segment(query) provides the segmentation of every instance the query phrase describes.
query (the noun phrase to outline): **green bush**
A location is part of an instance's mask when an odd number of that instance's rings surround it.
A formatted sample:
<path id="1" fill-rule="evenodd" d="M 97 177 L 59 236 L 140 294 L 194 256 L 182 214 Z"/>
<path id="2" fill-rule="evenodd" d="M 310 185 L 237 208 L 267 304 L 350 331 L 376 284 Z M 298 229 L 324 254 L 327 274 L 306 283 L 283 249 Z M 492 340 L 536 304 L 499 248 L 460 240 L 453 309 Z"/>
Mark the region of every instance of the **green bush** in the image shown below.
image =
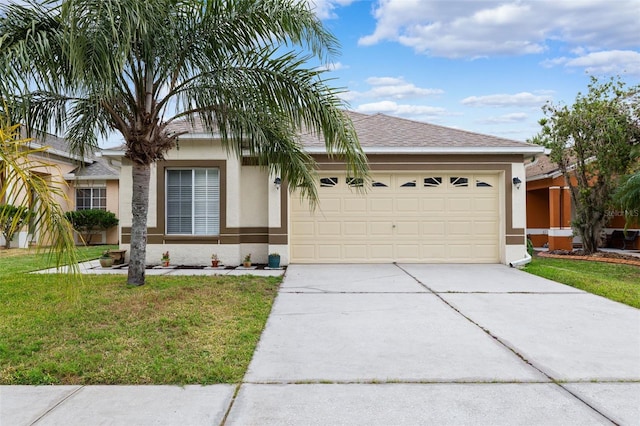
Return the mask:
<path id="1" fill-rule="evenodd" d="M 97 231 L 104 231 L 118 224 L 118 220 L 115 215 L 115 214 L 109 211 L 97 209 L 89 209 L 83 210 L 66 212 L 65 217 L 69 220 L 76 231 L 81 234 L 81 235 L 86 245 L 90 244 L 93 233 Z"/>

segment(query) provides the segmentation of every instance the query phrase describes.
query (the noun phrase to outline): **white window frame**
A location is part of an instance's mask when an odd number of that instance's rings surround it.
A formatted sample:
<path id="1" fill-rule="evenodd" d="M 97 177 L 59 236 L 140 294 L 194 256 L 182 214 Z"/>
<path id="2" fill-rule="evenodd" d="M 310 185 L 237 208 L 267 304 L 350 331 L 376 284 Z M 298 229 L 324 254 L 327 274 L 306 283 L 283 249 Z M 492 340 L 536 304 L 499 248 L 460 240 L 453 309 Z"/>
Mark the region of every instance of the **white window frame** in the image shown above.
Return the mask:
<path id="1" fill-rule="evenodd" d="M 107 210 L 107 191 L 106 186 L 80 186 L 75 188 L 75 205 L 76 211 L 83 210 L 94 209 Z M 92 192 L 89 198 L 89 206 L 84 205 L 82 208 L 79 208 L 78 198 L 79 192 L 82 190 L 84 191 L 89 190 Z M 104 197 L 95 195 L 94 191 L 104 191 Z M 96 201 L 104 199 L 104 206 L 95 206 L 101 204 Z"/>

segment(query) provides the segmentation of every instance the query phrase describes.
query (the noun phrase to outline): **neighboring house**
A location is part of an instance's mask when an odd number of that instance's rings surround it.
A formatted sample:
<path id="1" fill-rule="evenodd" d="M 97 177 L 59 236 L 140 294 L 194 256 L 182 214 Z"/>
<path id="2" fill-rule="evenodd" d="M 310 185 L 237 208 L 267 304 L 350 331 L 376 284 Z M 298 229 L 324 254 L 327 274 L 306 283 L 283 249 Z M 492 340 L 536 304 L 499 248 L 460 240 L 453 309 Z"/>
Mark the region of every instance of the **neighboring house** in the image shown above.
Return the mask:
<path id="1" fill-rule="evenodd" d="M 64 139 L 48 134 L 43 139 L 37 138 L 28 143 L 33 148 L 46 148 L 40 153 L 31 155 L 30 161 L 43 163 L 37 170 L 51 185 L 61 189 L 66 198 L 58 197 L 57 201 L 64 211 L 78 210 L 92 208 L 99 208 L 111 211 L 117 215 L 119 210 L 118 200 L 119 180 L 119 170 L 110 164 L 110 160 L 96 156 L 86 156 L 82 158 L 70 152 L 68 145 Z M 32 244 L 46 244 L 46 237 L 34 233 L 30 226 L 25 226 L 14 238 L 11 246 L 25 248 Z M 92 243 L 118 244 L 119 240 L 118 229 L 114 228 L 93 239 Z M 0 236 L 0 244 L 5 243 Z M 10 204 L 12 200 L 4 200 Z M 31 201 L 37 204 L 37 199 Z"/>
<path id="2" fill-rule="evenodd" d="M 228 156 L 217 136 L 183 124 L 180 129 L 189 132 L 179 138 L 179 149 L 171 150 L 164 160 L 152 165 L 148 222 L 147 263 L 159 263 L 162 253 L 169 250 L 173 264 L 206 264 L 215 252 L 226 265 L 238 265 L 249 252 L 254 262 L 266 263 L 268 253 L 279 252 L 283 263 L 418 262 L 485 263 L 510 263 L 526 259 L 525 216 L 525 187 L 512 183 L 525 180 L 524 159 L 543 151 L 541 147 L 510 140 L 382 115 L 367 115 L 350 112 L 351 116 L 370 165 L 372 183 L 361 193 L 363 183 L 350 177 L 341 163 L 327 155 L 322 141 L 310 134 L 302 135 L 303 145 L 318 161 L 319 204 L 315 212 L 294 192 L 290 194 L 286 184 L 259 167 L 248 157 Z M 103 150 L 103 156 L 121 160 L 120 192 L 121 248 L 128 249 L 131 235 L 131 166 L 121 149 Z"/>
<path id="3" fill-rule="evenodd" d="M 531 162 L 526 164 L 527 194 L 527 233 L 535 247 L 547 247 L 551 250 L 572 250 L 575 244 L 580 244 L 579 238 L 575 237 L 571 226 L 572 216 L 572 204 L 570 190 L 562 173 L 559 169 L 558 165 L 552 162 L 547 155 L 540 155 Z M 608 222 L 605 231 L 609 239 L 614 231 L 621 231 L 625 226 L 624 212 L 614 211 L 609 212 L 611 218 Z M 633 243 L 627 245 L 626 248 L 640 248 L 640 243 L 637 238 Z M 638 223 L 633 223 L 630 230 L 638 230 Z M 604 246 L 608 240 L 603 238 Z"/>

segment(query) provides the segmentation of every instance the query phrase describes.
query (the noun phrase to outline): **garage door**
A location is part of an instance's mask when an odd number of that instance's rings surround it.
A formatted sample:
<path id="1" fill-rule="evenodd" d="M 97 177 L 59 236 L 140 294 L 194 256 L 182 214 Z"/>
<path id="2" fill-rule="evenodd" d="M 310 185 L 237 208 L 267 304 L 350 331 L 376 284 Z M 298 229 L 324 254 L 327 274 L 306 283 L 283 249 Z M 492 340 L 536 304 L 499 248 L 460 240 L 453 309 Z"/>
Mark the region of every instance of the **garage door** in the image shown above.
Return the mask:
<path id="1" fill-rule="evenodd" d="M 307 202 L 293 195 L 291 205 L 291 231 L 290 235 L 291 261 L 299 263 L 411 262 L 499 263 L 499 174 L 442 173 L 438 172 L 373 174 L 371 184 L 365 194 L 357 193 L 363 182 L 338 173 L 321 173 L 319 192 L 320 201 L 316 211 L 310 211 Z"/>

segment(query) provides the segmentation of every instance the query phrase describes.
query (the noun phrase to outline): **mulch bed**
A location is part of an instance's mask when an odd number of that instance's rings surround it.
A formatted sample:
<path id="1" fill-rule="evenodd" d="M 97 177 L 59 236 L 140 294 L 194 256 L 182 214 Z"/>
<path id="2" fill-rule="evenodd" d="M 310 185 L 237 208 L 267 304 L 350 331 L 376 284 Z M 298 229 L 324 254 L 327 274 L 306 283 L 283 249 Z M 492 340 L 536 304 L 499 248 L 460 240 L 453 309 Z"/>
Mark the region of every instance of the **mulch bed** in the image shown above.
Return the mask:
<path id="1" fill-rule="evenodd" d="M 613 252 L 605 252 L 599 251 L 590 255 L 586 255 L 582 250 L 575 250 L 571 251 L 563 250 L 556 250 L 549 252 L 539 252 L 535 253 L 540 257 L 592 261 L 621 264 L 631 265 L 640 267 L 640 258 L 634 256 Z"/>

